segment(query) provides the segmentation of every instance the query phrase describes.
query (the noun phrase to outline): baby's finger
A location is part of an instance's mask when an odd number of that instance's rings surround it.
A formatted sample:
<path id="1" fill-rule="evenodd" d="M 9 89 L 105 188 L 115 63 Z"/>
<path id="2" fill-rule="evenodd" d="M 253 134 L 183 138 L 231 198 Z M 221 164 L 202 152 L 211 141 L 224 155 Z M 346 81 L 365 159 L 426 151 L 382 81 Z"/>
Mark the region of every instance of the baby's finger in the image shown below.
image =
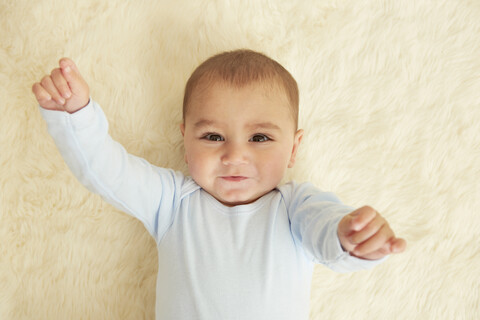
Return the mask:
<path id="1" fill-rule="evenodd" d="M 52 98 L 48 92 L 42 87 L 40 83 L 34 83 L 34 85 L 32 87 L 32 91 L 34 94 L 36 98 L 39 103 L 46 102 L 52 99 Z"/>
<path id="2" fill-rule="evenodd" d="M 376 251 L 382 248 L 389 240 L 392 236 L 392 233 L 389 227 L 385 223 L 380 230 L 374 235 L 364 242 L 355 247 L 353 254 L 357 256 L 363 256 Z M 391 249 L 389 248 L 389 252 L 385 254 L 390 253 Z"/>
<path id="3" fill-rule="evenodd" d="M 376 210 L 369 206 L 365 206 L 356 210 L 350 214 L 352 217 L 351 228 L 356 231 L 358 231 L 362 229 L 370 223 L 377 215 L 377 214 Z"/>
<path id="4" fill-rule="evenodd" d="M 51 95 L 44 89 L 40 83 L 35 83 L 32 87 L 32 91 L 34 94 L 38 102 L 41 107 L 50 110 L 57 110 L 59 107 L 57 103 L 53 100 L 52 99 Z"/>
<path id="5" fill-rule="evenodd" d="M 53 70 L 51 74 L 51 78 L 60 95 L 65 99 L 67 99 L 71 97 L 71 92 L 66 80 L 63 75 L 60 69 L 58 68 L 57 68 Z"/>
<path id="6" fill-rule="evenodd" d="M 406 248 L 406 242 L 404 239 L 400 238 L 396 238 L 391 241 L 391 249 L 392 253 L 399 253 L 403 252 Z"/>
<path id="7" fill-rule="evenodd" d="M 80 73 L 77 66 L 76 65 L 74 61 L 69 58 L 68 58 L 65 57 L 60 59 L 59 63 L 62 69 L 63 68 L 70 67 L 73 71 L 79 75 L 80 75 Z"/>
<path id="8" fill-rule="evenodd" d="M 359 244 L 367 240 L 374 235 L 384 226 L 386 222 L 384 218 L 379 215 L 375 215 L 377 216 L 372 220 L 365 226 L 359 231 L 352 234 L 349 239 L 353 244 Z"/>
<path id="9" fill-rule="evenodd" d="M 67 81 L 71 89 L 74 93 L 78 93 L 79 90 L 84 90 L 85 82 L 78 69 L 74 62 L 68 58 L 62 58 L 59 62 L 61 69 L 63 75 Z"/>
<path id="10" fill-rule="evenodd" d="M 65 99 L 61 96 L 54 84 L 50 76 L 46 76 L 41 80 L 40 84 L 46 91 L 58 104 L 62 105 L 65 103 Z"/>

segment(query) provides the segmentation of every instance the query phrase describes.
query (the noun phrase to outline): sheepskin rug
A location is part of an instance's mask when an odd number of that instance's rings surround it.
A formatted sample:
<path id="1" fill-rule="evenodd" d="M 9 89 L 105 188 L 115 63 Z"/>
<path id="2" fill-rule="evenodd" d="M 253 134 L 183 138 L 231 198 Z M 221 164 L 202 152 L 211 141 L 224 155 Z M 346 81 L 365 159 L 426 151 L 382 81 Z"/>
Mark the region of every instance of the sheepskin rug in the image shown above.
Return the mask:
<path id="1" fill-rule="evenodd" d="M 32 84 L 58 65 L 58 60 L 66 55 L 75 61 L 91 87 L 91 96 L 101 104 L 110 122 L 110 134 L 130 151 L 156 165 L 169 167 L 186 172 L 180 129 L 182 96 L 185 82 L 195 67 L 207 57 L 224 50 L 248 48 L 266 53 L 284 65 L 297 79 L 301 93 L 300 125 L 306 132 L 295 167 L 288 172 L 285 180 L 311 181 L 319 187 L 336 193 L 344 202 L 353 206 L 372 205 L 387 218 L 395 232 L 409 242 L 405 253 L 393 256 L 373 270 L 338 275 L 321 265 L 316 266 L 312 282 L 310 319 L 480 319 L 480 2 L 458 0 L 418 1 L 368 0 L 276 1 L 107 1 L 93 0 L 71 1 L 20 1 L 0 0 L 0 319 L 154 319 L 157 247 L 140 222 L 113 208 L 79 184 L 68 170 L 48 134 L 31 91 Z"/>

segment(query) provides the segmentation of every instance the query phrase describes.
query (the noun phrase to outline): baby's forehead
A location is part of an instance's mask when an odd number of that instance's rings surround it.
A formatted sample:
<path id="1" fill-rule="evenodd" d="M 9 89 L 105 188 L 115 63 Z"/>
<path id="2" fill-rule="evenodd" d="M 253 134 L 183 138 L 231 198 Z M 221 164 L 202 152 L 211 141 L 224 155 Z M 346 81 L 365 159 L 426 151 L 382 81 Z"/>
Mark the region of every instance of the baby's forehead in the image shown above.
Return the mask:
<path id="1" fill-rule="evenodd" d="M 282 86 L 274 81 L 255 81 L 244 83 L 240 85 L 217 79 L 215 80 L 211 80 L 199 81 L 192 91 L 191 97 L 186 110 L 197 107 L 206 100 L 217 97 L 218 95 L 227 96 L 229 92 L 232 93 L 228 98 L 235 99 L 235 93 L 242 91 L 243 92 L 249 92 L 252 94 L 260 94 L 269 100 L 274 100 L 281 101 L 283 105 L 287 105 L 292 108 L 290 105 L 286 91 Z"/>
<path id="2" fill-rule="evenodd" d="M 236 126 L 247 127 L 253 130 L 268 129 L 279 129 L 282 131 L 281 127 L 290 128 L 290 121 L 296 129 L 296 123 L 292 109 L 286 94 L 278 88 L 259 83 L 250 84 L 238 87 L 230 84 L 220 83 L 216 83 L 204 88 L 197 88 L 196 93 L 192 94 L 192 98 L 188 107 L 188 112 L 184 119 L 184 123 L 199 129 L 209 127 L 229 127 Z"/>
<path id="3" fill-rule="evenodd" d="M 196 113 L 202 111 L 196 108 L 203 109 L 203 104 L 211 102 L 210 98 L 214 98 L 220 94 L 225 98 L 226 96 L 223 90 L 230 92 L 233 96 L 237 92 L 255 92 L 259 93 L 268 100 L 276 101 L 278 107 L 288 112 L 296 130 L 298 126 L 298 95 L 292 95 L 292 89 L 279 77 L 275 76 L 259 78 L 253 80 L 249 79 L 240 79 L 224 78 L 218 74 L 210 73 L 197 78 L 190 85 L 184 96 L 183 115 L 183 123 L 187 123 L 188 115 L 193 109 Z M 227 99 L 234 99 L 234 97 L 227 97 Z"/>

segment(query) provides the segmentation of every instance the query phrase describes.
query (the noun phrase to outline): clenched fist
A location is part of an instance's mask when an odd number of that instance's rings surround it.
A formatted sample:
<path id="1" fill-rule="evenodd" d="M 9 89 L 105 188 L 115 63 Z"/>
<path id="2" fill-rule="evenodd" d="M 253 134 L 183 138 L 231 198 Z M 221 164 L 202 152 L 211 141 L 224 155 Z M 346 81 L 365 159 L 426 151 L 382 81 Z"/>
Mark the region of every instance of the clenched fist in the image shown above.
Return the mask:
<path id="1" fill-rule="evenodd" d="M 342 247 L 353 255 L 362 259 L 373 260 L 379 259 L 392 253 L 400 253 L 404 251 L 406 247 L 406 241 L 401 238 L 396 238 L 394 233 L 387 222 L 379 213 L 369 206 L 365 206 L 356 210 L 342 218 L 338 227 L 338 234 Z"/>
<path id="2" fill-rule="evenodd" d="M 62 58 L 59 62 L 59 68 L 53 69 L 50 75 L 44 76 L 40 82 L 33 85 L 32 90 L 40 106 L 45 109 L 52 110 L 67 111 L 65 112 L 73 113 L 86 106 L 89 101 L 89 89 L 88 85 L 82 77 L 73 61 L 67 58 Z"/>

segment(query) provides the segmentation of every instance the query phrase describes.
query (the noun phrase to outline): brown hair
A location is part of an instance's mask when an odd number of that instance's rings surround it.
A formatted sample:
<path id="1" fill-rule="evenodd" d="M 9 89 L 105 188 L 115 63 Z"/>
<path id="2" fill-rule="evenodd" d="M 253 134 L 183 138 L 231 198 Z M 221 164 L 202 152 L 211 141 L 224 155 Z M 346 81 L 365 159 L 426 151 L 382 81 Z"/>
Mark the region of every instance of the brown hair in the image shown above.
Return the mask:
<path id="1" fill-rule="evenodd" d="M 297 83 L 291 74 L 282 66 L 274 60 L 261 53 L 245 49 L 224 52 L 213 56 L 205 61 L 196 68 L 190 77 L 186 84 L 183 104 L 183 118 L 184 122 L 190 100 L 194 90 L 198 88 L 200 84 L 209 86 L 214 82 L 220 80 L 237 87 L 241 87 L 256 82 L 276 85 L 283 89 L 290 104 L 295 127 L 297 127 L 298 121 L 299 96 Z"/>

